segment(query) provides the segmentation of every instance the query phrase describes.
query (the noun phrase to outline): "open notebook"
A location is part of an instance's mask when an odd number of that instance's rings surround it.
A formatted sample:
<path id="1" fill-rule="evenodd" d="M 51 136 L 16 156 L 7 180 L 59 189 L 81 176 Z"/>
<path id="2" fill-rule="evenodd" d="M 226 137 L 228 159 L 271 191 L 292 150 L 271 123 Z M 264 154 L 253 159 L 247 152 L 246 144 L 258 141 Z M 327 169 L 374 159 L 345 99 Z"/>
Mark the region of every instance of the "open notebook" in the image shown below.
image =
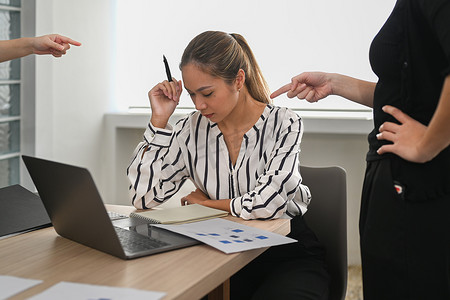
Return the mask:
<path id="1" fill-rule="evenodd" d="M 210 219 L 214 218 L 227 216 L 228 212 L 221 210 L 207 207 L 197 204 L 194 204 L 177 207 L 154 210 L 140 211 L 131 213 L 130 216 L 133 217 L 142 218 L 149 222 L 157 224 L 176 224 L 187 223 Z"/>

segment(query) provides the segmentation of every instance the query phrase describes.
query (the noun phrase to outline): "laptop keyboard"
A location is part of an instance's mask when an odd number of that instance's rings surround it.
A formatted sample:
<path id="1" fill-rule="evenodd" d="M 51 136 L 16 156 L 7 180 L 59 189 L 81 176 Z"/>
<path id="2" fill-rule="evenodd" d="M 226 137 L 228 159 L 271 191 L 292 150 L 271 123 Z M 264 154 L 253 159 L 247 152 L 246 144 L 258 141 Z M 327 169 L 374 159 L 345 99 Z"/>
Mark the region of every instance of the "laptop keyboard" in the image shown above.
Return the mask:
<path id="1" fill-rule="evenodd" d="M 114 227 L 121 243 L 125 251 L 131 252 L 133 253 L 139 251 L 143 251 L 158 248 L 165 246 L 169 244 L 159 240 L 146 236 L 140 234 L 132 231 L 117 227 Z"/>

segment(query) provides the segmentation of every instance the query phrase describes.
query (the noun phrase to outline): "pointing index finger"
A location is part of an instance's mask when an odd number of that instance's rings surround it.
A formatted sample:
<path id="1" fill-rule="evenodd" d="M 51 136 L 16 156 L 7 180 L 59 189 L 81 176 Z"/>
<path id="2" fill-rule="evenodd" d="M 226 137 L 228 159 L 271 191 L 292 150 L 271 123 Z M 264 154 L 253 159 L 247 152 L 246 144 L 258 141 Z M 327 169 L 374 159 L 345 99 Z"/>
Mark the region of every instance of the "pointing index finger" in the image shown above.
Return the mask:
<path id="1" fill-rule="evenodd" d="M 288 83 L 272 93 L 270 96 L 271 99 L 275 98 L 291 90 L 291 83 Z"/>
<path id="2" fill-rule="evenodd" d="M 65 36 L 59 35 L 57 37 L 60 41 L 64 43 L 69 44 L 76 46 L 81 46 L 81 43 L 70 38 Z"/>

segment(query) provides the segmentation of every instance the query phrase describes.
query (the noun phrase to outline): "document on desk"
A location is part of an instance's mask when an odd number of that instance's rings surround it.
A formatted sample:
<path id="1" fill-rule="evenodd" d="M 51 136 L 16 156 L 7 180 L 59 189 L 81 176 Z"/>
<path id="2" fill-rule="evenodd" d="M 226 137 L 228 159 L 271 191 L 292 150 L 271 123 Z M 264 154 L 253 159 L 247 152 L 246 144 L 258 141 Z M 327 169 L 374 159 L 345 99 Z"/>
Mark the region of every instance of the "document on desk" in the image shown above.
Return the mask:
<path id="1" fill-rule="evenodd" d="M 76 283 L 65 282 L 61 282 L 56 284 L 43 292 L 28 299 L 29 300 L 58 300 L 62 299 L 67 300 L 91 299 L 114 300 L 158 300 L 163 298 L 167 293 L 159 292 L 147 291 L 129 288 L 113 287 Z"/>
<path id="2" fill-rule="evenodd" d="M 42 283 L 42 280 L 38 280 L 21 278 L 13 276 L 0 275 L 0 299 L 6 299 L 21 292 L 41 283 Z"/>
<path id="3" fill-rule="evenodd" d="M 164 225 L 160 224 L 154 225 L 177 233 L 185 235 L 198 240 L 228 254 L 238 252 L 254 249 L 296 242 L 296 240 L 285 236 L 238 223 L 231 221 L 217 218 L 214 219 L 185 224 L 173 225 Z"/>

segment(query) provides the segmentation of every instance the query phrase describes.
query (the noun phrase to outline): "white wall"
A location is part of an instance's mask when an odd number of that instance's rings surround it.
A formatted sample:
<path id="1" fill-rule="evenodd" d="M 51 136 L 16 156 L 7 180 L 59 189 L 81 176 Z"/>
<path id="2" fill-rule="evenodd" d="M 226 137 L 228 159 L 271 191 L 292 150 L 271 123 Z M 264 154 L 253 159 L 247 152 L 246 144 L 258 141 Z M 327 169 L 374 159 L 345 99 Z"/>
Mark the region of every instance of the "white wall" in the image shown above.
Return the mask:
<path id="1" fill-rule="evenodd" d="M 180 78 L 179 62 L 184 49 L 193 37 L 206 30 L 217 30 L 240 33 L 247 39 L 256 57 L 270 88 L 274 90 L 283 85 L 292 77 L 305 70 L 320 70 L 341 73 L 368 80 L 376 80 L 368 62 L 368 51 L 372 39 L 386 19 L 396 0 L 243 0 L 188 0 L 155 1 L 141 0 L 118 0 L 117 26 L 117 70 L 116 74 L 118 82 L 116 105 L 125 109 L 130 105 L 144 106 L 149 104 L 145 94 L 155 83 L 164 80 L 165 75 L 162 63 L 162 53 L 167 56 L 174 77 Z M 364 109 L 364 107 L 331 95 L 331 97 L 312 105 L 302 101 L 291 101 L 284 97 L 276 98 L 275 103 L 282 106 L 286 105 L 309 109 L 314 108 Z M 181 97 L 180 106 L 192 105 L 189 98 L 185 92 Z M 139 55 L 138 61 L 132 57 Z"/>
<path id="2" fill-rule="evenodd" d="M 37 0 L 36 7 L 36 34 L 59 33 L 80 41 L 83 45 L 79 47 L 72 47 L 67 55 L 58 59 L 40 56 L 36 58 L 37 62 L 36 71 L 37 84 L 36 97 L 36 155 L 47 158 L 87 167 L 92 171 L 95 181 L 100 182 L 102 167 L 102 153 L 108 150 L 103 148 L 103 115 L 111 110 L 113 105 L 111 101 L 112 81 L 113 17 L 114 2 L 107 0 L 73 0 L 69 1 Z"/>

